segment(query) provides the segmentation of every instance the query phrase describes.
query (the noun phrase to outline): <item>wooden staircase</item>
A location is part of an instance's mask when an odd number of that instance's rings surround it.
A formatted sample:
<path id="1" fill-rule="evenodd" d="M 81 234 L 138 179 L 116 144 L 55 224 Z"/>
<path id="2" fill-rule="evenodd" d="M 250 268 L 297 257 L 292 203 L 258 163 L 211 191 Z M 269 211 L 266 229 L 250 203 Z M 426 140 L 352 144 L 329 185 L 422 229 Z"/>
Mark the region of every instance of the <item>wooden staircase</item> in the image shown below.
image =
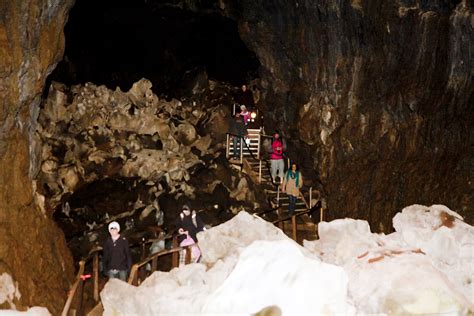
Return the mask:
<path id="1" fill-rule="evenodd" d="M 309 204 L 305 199 L 303 195 L 299 196 L 296 202 L 295 213 L 295 219 L 291 219 L 288 213 L 289 199 L 286 193 L 281 193 L 279 185 L 275 184 L 271 176 L 270 169 L 270 162 L 261 158 L 261 152 L 262 134 L 260 129 L 248 129 L 247 146 L 243 145 L 240 158 L 237 163 L 240 163 L 245 171 L 250 174 L 255 183 L 260 185 L 265 193 L 270 205 L 276 210 L 273 212 L 266 212 L 261 214 L 262 218 L 276 224 L 290 237 L 294 237 L 293 226 L 296 226 L 296 241 L 302 243 L 303 239 L 312 240 L 317 239 L 316 226 L 308 215 Z M 226 156 L 231 158 L 233 151 L 233 143 L 228 136 L 227 143 L 227 149 Z M 231 163 L 235 163 L 235 160 L 230 160 Z M 286 220 L 282 219 L 289 218 Z"/>

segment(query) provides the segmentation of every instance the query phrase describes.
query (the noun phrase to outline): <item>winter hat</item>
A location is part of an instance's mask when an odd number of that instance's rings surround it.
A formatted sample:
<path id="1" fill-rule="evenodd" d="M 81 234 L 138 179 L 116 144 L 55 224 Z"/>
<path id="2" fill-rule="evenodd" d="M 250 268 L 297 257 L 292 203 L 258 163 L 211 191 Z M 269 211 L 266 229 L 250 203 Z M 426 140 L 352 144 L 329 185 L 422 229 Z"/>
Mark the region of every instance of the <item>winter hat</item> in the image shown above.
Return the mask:
<path id="1" fill-rule="evenodd" d="M 182 210 L 190 210 L 190 207 L 189 206 L 185 204 L 184 206 L 183 204 Z"/>
<path id="2" fill-rule="evenodd" d="M 246 111 L 246 106 L 245 105 L 241 105 L 240 109 L 242 110 L 240 111 Z"/>
<path id="3" fill-rule="evenodd" d="M 113 228 L 117 229 L 118 232 L 120 232 L 120 226 L 118 222 L 114 221 L 110 223 L 109 222 L 108 229 L 111 230 Z"/>

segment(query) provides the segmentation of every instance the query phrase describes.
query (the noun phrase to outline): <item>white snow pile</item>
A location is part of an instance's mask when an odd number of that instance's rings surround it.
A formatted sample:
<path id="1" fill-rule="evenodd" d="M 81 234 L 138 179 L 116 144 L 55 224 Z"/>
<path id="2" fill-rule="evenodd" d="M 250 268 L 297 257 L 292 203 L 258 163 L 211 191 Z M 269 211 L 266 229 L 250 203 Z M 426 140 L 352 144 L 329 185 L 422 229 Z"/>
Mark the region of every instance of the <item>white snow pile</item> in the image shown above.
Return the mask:
<path id="1" fill-rule="evenodd" d="M 320 224 L 318 230 L 320 239 L 312 242 L 305 241 L 305 246 L 314 253 L 318 253 L 324 262 L 333 263 L 343 267 L 348 276 L 348 296 L 352 299 L 358 313 L 432 314 L 439 313 L 454 315 L 467 314 L 469 310 L 474 311 L 474 227 L 463 222 L 461 216 L 442 205 L 425 206 L 414 205 L 404 209 L 393 218 L 393 224 L 396 232 L 387 235 L 371 233 L 368 223 L 360 220 L 342 219 Z"/>
<path id="2" fill-rule="evenodd" d="M 47 309 L 43 307 L 33 307 L 25 311 L 17 311 L 14 302 L 13 304 L 14 299 L 20 299 L 21 295 L 18 289 L 18 285 L 8 273 L 2 273 L 0 276 L 0 306 L 6 302 L 10 306 L 11 310 L 0 310 L 0 315 L 12 315 L 10 316 L 16 315 L 45 316 L 49 316 L 51 315 Z"/>
<path id="3" fill-rule="evenodd" d="M 342 268 L 321 262 L 318 258 L 290 239 L 272 224 L 242 211 L 230 221 L 199 234 L 200 245 L 203 255 L 202 263 L 188 265 L 168 272 L 155 272 L 137 288 L 117 280 L 110 280 L 100 294 L 104 308 L 104 315 L 207 315 L 213 314 L 228 315 L 249 315 L 255 313 L 268 306 L 277 305 L 284 315 L 295 313 L 299 314 L 346 313 L 352 310 L 347 301 L 347 278 Z"/>
<path id="4" fill-rule="evenodd" d="M 371 233 L 368 223 L 360 220 L 344 219 L 320 224 L 318 230 L 320 239 L 312 242 L 305 241 L 305 248 L 298 245 L 271 224 L 261 219 L 242 212 L 231 220 L 198 235 L 203 255 L 202 263 L 188 265 L 168 272 L 156 272 L 137 287 L 115 280 L 109 280 L 101 294 L 102 301 L 106 315 L 252 315 L 269 306 L 278 306 L 283 315 L 358 314 L 437 314 L 462 315 L 474 311 L 474 227 L 464 223 L 458 214 L 441 205 L 436 205 L 429 207 L 414 205 L 406 208 L 394 217 L 393 222 L 396 232 L 388 235 Z"/>

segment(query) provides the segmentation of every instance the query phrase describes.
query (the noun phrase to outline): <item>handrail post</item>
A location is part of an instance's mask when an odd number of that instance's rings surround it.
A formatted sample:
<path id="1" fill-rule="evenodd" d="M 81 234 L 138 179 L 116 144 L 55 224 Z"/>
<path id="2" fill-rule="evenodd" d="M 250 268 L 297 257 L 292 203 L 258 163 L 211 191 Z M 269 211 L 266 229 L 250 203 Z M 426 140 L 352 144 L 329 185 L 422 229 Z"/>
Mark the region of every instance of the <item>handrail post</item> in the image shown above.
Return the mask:
<path id="1" fill-rule="evenodd" d="M 185 265 L 190 264 L 191 262 L 191 253 L 192 255 L 191 248 L 193 246 L 187 246 L 185 249 Z"/>
<path id="2" fill-rule="evenodd" d="M 84 294 L 84 286 L 85 280 L 81 278 L 79 285 L 78 294 L 79 292 L 79 298 L 78 307 L 76 315 L 83 316 L 84 314 L 83 298 Z"/>
<path id="3" fill-rule="evenodd" d="M 262 175 L 262 160 L 259 160 L 259 171 L 258 182 L 261 183 Z"/>
<path id="4" fill-rule="evenodd" d="M 134 264 L 132 267 L 130 275 L 128 281 L 128 283 L 132 285 L 136 285 L 137 282 L 138 266 L 137 264 Z"/>
<path id="5" fill-rule="evenodd" d="M 277 204 L 279 208 L 280 202 L 279 204 L 280 196 L 280 186 L 278 183 L 277 188 Z"/>
<path id="6" fill-rule="evenodd" d="M 323 207 L 321 207 L 320 210 L 320 222 L 324 221 L 323 220 L 323 214 L 324 216 L 323 212 L 324 213 L 323 211 Z"/>
<path id="7" fill-rule="evenodd" d="M 99 300 L 99 257 L 97 251 L 94 255 L 93 262 L 93 297 L 95 302 L 98 302 Z"/>
<path id="8" fill-rule="evenodd" d="M 292 221 L 292 236 L 294 241 L 297 241 L 296 223 L 296 217 L 294 214 L 291 219 Z"/>
<path id="9" fill-rule="evenodd" d="M 278 226 L 283 232 L 284 226 L 284 225 L 283 221 L 279 221 Z M 281 215 L 281 208 L 279 208 L 277 209 L 278 219 L 280 220 L 282 216 Z"/>
<path id="10" fill-rule="evenodd" d="M 261 135 L 259 132 L 258 136 L 257 151 L 257 159 L 261 160 L 260 159 L 260 153 L 261 139 Z"/>
<path id="11" fill-rule="evenodd" d="M 82 275 L 84 271 L 85 262 L 86 261 L 82 260 L 79 263 L 79 270 L 76 277 L 76 280 L 71 289 L 61 315 L 63 316 L 67 316 L 73 299 L 75 297 L 77 288 L 81 280 L 80 276 Z"/>
<path id="12" fill-rule="evenodd" d="M 310 187 L 309 196 L 309 207 L 311 210 L 312 206 L 312 187 Z"/>
<path id="13" fill-rule="evenodd" d="M 152 260 L 151 267 L 151 273 L 155 272 L 157 269 L 157 265 L 158 257 L 154 257 Z"/>
<path id="14" fill-rule="evenodd" d="M 140 261 L 144 260 L 147 256 L 146 251 L 146 247 L 145 238 L 142 238 L 141 243 L 141 256 Z M 138 275 L 138 279 L 140 280 L 140 284 L 146 277 L 146 273 L 145 269 L 140 269 Z"/>
<path id="15" fill-rule="evenodd" d="M 174 268 L 178 267 L 179 263 L 179 252 L 176 252 L 176 251 L 172 253 L 172 268 Z M 173 249 L 178 247 L 178 237 L 174 235 L 172 243 L 172 247 Z"/>
<path id="16" fill-rule="evenodd" d="M 240 136 L 240 164 L 244 163 L 243 162 L 243 146 L 244 146 L 243 142 L 245 142 L 244 138 L 242 137 L 244 136 Z"/>
<path id="17" fill-rule="evenodd" d="M 227 132 L 226 137 L 226 157 L 228 160 L 229 156 L 230 148 L 229 149 L 230 145 L 230 136 Z"/>

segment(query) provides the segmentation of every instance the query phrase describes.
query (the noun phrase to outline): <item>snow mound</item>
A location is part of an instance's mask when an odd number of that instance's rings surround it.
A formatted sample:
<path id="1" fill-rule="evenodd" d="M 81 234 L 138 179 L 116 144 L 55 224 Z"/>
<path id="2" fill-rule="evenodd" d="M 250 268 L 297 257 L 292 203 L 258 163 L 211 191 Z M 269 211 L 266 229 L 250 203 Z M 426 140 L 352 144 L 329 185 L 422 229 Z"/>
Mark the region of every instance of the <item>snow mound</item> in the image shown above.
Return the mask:
<path id="1" fill-rule="evenodd" d="M 0 311 L 0 315 L 5 316 L 49 316 L 51 315 L 48 310 L 47 308 L 41 307 L 32 307 L 26 311 L 6 310 L 2 310 Z"/>
<path id="2" fill-rule="evenodd" d="M 204 261 L 167 272 L 156 272 L 137 287 L 115 280 L 108 281 L 101 295 L 106 315 L 251 315 L 269 306 L 275 306 L 285 315 L 356 314 L 437 314 L 464 315 L 474 311 L 474 227 L 463 222 L 461 216 L 442 205 L 426 206 L 414 205 L 404 209 L 393 218 L 395 232 L 387 235 L 372 233 L 366 220 L 341 219 L 326 223 L 319 223 L 318 230 L 320 239 L 312 242 L 305 241 L 304 249 L 273 225 L 257 217 L 242 212 L 229 221 L 199 234 L 200 245 Z"/>
<path id="3" fill-rule="evenodd" d="M 462 221 L 462 216 L 441 205 L 430 206 L 414 205 L 404 209 L 394 217 L 393 224 L 396 232 L 388 235 L 371 233 L 367 222 L 353 219 L 342 219 L 327 223 L 321 223 L 318 230 L 320 239 L 313 242 L 305 242 L 305 248 L 320 256 L 323 261 L 341 265 L 349 276 L 348 295 L 359 313 L 375 313 L 426 314 L 433 313 L 466 314 L 468 310 L 474 311 L 474 228 Z"/>
<path id="4" fill-rule="evenodd" d="M 132 286 L 117 280 L 110 280 L 100 294 L 104 308 L 104 315 L 186 315 L 222 314 L 249 315 L 271 305 L 277 305 L 285 315 L 295 313 L 319 314 L 324 313 L 343 313 L 351 311 L 351 305 L 346 303 L 347 279 L 344 270 L 331 264 L 322 263 L 318 258 L 290 239 L 275 226 L 257 217 L 242 212 L 229 221 L 199 234 L 200 246 L 203 253 L 203 262 L 189 265 L 167 272 L 155 272 L 138 287 Z"/>
<path id="5" fill-rule="evenodd" d="M 20 299 L 21 295 L 18 289 L 18 285 L 8 273 L 2 273 L 0 276 L 0 305 L 7 303 L 13 309 L 7 310 L 0 310 L 0 315 L 6 315 L 4 316 L 13 315 L 19 315 L 42 316 L 50 316 L 48 309 L 43 307 L 33 307 L 25 311 L 17 311 L 14 302 L 13 304 L 14 299 Z"/>

